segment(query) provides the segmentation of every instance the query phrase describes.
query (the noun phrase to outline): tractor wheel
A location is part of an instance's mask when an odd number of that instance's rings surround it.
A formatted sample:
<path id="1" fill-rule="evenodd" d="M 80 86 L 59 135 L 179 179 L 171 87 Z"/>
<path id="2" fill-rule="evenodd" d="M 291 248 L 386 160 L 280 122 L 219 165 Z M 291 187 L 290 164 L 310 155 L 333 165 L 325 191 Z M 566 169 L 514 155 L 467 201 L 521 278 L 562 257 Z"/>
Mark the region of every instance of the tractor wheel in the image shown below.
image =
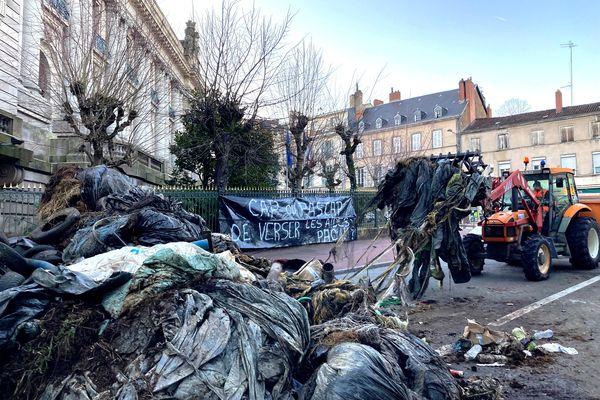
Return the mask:
<path id="1" fill-rule="evenodd" d="M 468 234 L 464 237 L 462 242 L 467 255 L 468 260 L 470 265 L 470 269 L 471 275 L 477 276 L 481 274 L 484 266 L 485 259 L 484 254 L 485 254 L 485 250 L 483 242 L 479 235 L 472 234 Z"/>
<path id="2" fill-rule="evenodd" d="M 526 238 L 523 243 L 522 246 L 521 262 L 526 278 L 531 281 L 540 281 L 548 278 L 552 264 L 552 257 L 549 242 L 542 235 L 534 234 Z"/>
<path id="3" fill-rule="evenodd" d="M 593 218 L 585 217 L 576 217 L 571 221 L 566 233 L 567 241 L 571 255 L 570 261 L 572 266 L 583 269 L 597 269 L 600 256 L 600 230 L 597 223 Z"/>

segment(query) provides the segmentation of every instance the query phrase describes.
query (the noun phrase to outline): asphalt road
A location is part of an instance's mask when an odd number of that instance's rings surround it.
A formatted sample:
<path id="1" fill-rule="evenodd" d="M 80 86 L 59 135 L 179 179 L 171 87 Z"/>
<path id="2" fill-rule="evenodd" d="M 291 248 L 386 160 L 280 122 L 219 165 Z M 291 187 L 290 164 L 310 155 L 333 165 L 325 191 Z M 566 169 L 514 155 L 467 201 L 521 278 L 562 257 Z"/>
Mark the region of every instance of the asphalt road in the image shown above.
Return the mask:
<path id="1" fill-rule="evenodd" d="M 600 281 L 557 299 L 494 329 L 510 332 L 515 327 L 522 326 L 526 331 L 553 329 L 554 337 L 549 341 L 576 348 L 579 355 L 555 354 L 545 360 L 532 359 L 517 367 L 477 367 L 476 373 L 470 370 L 473 363 L 461 362 L 451 366 L 455 369 L 464 370 L 466 378 L 473 375 L 497 377 L 503 384 L 507 399 L 600 399 L 600 389 L 598 378 L 600 374 L 600 350 L 594 339 L 600 336 Z M 452 343 L 460 338 L 468 319 L 474 319 L 482 324 L 489 324 L 512 312 L 599 275 L 600 269 L 591 271 L 573 270 L 567 260 L 556 260 L 550 279 L 540 282 L 525 281 L 521 268 L 486 260 L 484 273 L 465 284 L 452 284 L 446 276 L 441 287 L 433 279 L 421 302 L 411 311 L 409 317 L 410 330 L 424 338 L 435 348 Z"/>
<path id="2" fill-rule="evenodd" d="M 554 300 L 495 329 L 511 332 L 513 328 L 521 326 L 528 331 L 552 329 L 555 337 L 550 341 L 578 349 L 579 355 L 555 354 L 543 359 L 534 358 L 517 367 L 477 367 L 477 371 L 470 371 L 474 363 L 461 362 L 452 364 L 451 368 L 465 371 L 465 376 L 491 376 L 499 379 L 503 385 L 506 399 L 600 399 L 600 386 L 597 381 L 600 374 L 600 349 L 595 340 L 600 334 L 600 281 Z M 600 269 L 589 271 L 572 269 L 566 260 L 555 260 L 550 279 L 540 282 L 529 282 L 525 278 L 521 268 L 487 260 L 483 274 L 464 284 L 455 284 L 450 281 L 448 270 L 442 285 L 432 279 L 422 301 L 409 311 L 409 329 L 427 340 L 435 349 L 454 342 L 461 337 L 468 319 L 474 319 L 482 324 L 489 324 L 515 311 L 600 275 Z M 342 251 L 343 258 L 336 264 L 338 278 L 348 277 L 347 272 L 339 270 L 365 264 L 389 244 L 389 239 L 381 239 L 372 244 L 362 241 L 358 241 Z M 257 252 L 253 255 L 271 258 L 326 258 L 331 245 L 314 245 L 308 247 L 272 250 Z M 373 279 L 381 269 L 374 268 L 368 273 Z M 391 253 L 385 256 L 382 261 L 391 261 Z M 360 258 L 366 249 L 367 257 Z"/>

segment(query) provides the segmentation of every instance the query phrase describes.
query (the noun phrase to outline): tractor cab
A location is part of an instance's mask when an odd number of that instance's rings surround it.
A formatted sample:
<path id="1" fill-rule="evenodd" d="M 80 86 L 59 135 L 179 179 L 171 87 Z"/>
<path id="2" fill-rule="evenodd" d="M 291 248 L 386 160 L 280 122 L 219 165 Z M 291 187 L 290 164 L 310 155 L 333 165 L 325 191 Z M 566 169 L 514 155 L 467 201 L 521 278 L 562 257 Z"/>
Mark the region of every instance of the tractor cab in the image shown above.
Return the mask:
<path id="1" fill-rule="evenodd" d="M 522 171 L 524 176 L 530 189 L 540 203 L 543 217 L 543 221 L 542 234 L 549 235 L 554 232 L 558 232 L 566 210 L 573 205 L 579 203 L 574 177 L 574 170 L 567 168 L 543 168 L 536 170 Z"/>

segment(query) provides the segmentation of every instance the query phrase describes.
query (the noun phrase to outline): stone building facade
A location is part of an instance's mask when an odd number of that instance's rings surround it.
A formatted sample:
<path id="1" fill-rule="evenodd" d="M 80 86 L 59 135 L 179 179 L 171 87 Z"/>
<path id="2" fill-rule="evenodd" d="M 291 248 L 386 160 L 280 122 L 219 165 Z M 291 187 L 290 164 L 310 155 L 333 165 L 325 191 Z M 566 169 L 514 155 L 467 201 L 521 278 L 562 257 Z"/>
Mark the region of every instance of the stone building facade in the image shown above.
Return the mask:
<path id="1" fill-rule="evenodd" d="M 355 93 L 350 96 L 349 107 L 340 119 L 340 113 L 336 112 L 318 117 L 312 123 L 319 132 L 316 136 L 314 154 L 326 161 L 326 169 L 339 165 L 337 175 L 341 183 L 339 189 L 349 189 L 350 185 L 345 173 L 345 164 L 344 157 L 340 155 L 342 141 L 333 131 L 337 122 L 341 122 L 346 126 L 359 134 L 362 142 L 354 154 L 358 187 L 376 187 L 387 171 L 394 166 L 399 159 L 410 156 L 454 153 L 461 150 L 461 136 L 464 129 L 477 118 L 488 118 L 492 114 L 480 88 L 470 79 L 460 79 L 458 88 L 406 99 L 402 99 L 400 91 L 391 89 L 388 103 L 375 99 L 372 104 L 364 104 L 362 92 L 357 88 Z M 325 186 L 325 180 L 317 174 L 305 179 L 304 188 L 316 188 Z"/>
<path id="2" fill-rule="evenodd" d="M 139 88 L 143 100 L 138 103 L 142 116 L 133 122 L 142 133 L 134 144 L 137 151 L 134 164 L 123 168 L 130 175 L 150 183 L 160 183 L 170 171 L 172 162 L 168 148 L 173 134 L 181 128 L 180 116 L 185 108 L 185 94 L 196 86 L 193 64 L 198 44 L 194 24 L 188 23 L 185 40 L 179 40 L 154 0 L 4 0 L 6 4 L 0 11 L 0 153 L 0 184 L 18 184 L 23 182 L 46 183 L 51 173 L 61 165 L 85 165 L 89 162 L 80 150 L 82 141 L 65 122 L 59 106 L 60 99 L 53 95 L 60 77 L 51 60 L 56 59 L 55 48 L 49 45 L 49 32 L 56 31 L 68 32 L 67 40 L 97 24 L 96 18 L 110 18 L 112 10 L 119 9 L 119 31 L 128 37 L 115 38 L 113 33 L 101 30 L 95 35 L 92 56 L 97 64 L 107 68 L 118 61 L 111 58 L 108 48 L 109 44 L 120 39 L 152 44 L 144 56 L 131 62 L 131 72 L 152 71 L 152 83 Z M 123 78 L 123 85 L 131 85 L 134 80 L 129 76 Z M 76 46 L 74 42 L 64 46 Z"/>
<path id="3" fill-rule="evenodd" d="M 566 107 L 562 107 L 562 93 L 558 89 L 555 94 L 555 108 L 503 117 L 478 119 L 462 132 L 462 148 L 481 151 L 484 161 L 493 165 L 497 176 L 505 170 L 525 169 L 523 161 L 526 156 L 529 160 L 528 169 L 540 169 L 542 161 L 549 167 L 562 167 L 573 168 L 576 172 L 576 182 L 579 189 L 600 191 L 600 102 Z"/>

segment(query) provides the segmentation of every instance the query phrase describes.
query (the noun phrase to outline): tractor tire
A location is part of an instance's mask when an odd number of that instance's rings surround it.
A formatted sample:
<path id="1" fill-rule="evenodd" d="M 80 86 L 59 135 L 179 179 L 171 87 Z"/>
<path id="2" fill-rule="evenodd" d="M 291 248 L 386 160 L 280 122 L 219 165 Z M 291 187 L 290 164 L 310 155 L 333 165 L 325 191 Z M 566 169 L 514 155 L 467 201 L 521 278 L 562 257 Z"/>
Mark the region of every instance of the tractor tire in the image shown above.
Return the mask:
<path id="1" fill-rule="evenodd" d="M 571 253 L 570 263 L 574 267 L 588 270 L 597 268 L 600 257 L 600 229 L 597 223 L 593 218 L 585 217 L 576 217 L 571 222 L 566 233 L 567 242 Z"/>
<path id="2" fill-rule="evenodd" d="M 527 237 L 522 244 L 521 263 L 526 278 L 530 281 L 539 281 L 548 279 L 552 263 L 552 258 L 549 241 L 539 234 L 534 234 Z"/>
<path id="3" fill-rule="evenodd" d="M 483 255 L 485 252 L 484 244 L 480 236 L 473 234 L 467 234 L 463 239 L 462 243 L 466 252 L 470 267 L 471 275 L 476 276 L 481 275 L 484 265 L 485 261 L 485 257 Z"/>

